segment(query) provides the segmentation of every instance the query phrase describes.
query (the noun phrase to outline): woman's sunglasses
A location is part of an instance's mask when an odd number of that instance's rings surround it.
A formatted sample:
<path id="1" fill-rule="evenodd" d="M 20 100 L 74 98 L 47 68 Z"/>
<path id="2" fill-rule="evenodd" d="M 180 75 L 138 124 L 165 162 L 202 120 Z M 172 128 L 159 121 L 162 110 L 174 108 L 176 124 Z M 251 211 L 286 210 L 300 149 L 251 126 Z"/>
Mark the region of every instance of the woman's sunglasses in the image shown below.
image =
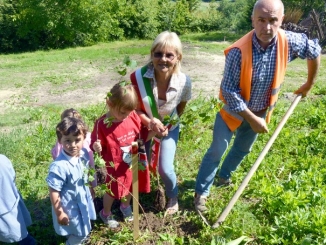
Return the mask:
<path id="1" fill-rule="evenodd" d="M 168 61 L 172 61 L 175 57 L 176 56 L 172 53 L 167 53 L 165 54 L 161 52 L 154 52 L 153 55 L 154 58 L 158 59 L 162 59 L 164 56 Z"/>

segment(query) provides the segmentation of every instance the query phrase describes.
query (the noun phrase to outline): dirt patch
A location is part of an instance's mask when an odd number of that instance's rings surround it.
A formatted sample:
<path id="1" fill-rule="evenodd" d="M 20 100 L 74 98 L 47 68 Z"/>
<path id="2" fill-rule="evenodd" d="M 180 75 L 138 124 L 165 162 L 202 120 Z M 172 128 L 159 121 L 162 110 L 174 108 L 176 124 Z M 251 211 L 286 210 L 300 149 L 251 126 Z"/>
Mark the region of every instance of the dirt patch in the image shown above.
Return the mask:
<path id="1" fill-rule="evenodd" d="M 89 75 L 90 78 L 84 79 L 78 82 L 74 81 L 67 81 L 59 85 L 50 83 L 46 81 L 42 81 L 38 86 L 26 85 L 22 88 L 6 88 L 0 92 L 0 114 L 5 112 L 10 106 L 31 106 L 31 107 L 49 104 L 64 105 L 67 107 L 78 107 L 97 103 L 104 100 L 106 94 L 115 83 L 122 79 L 120 75 L 116 72 L 114 68 L 117 64 L 111 64 L 105 71 L 93 69 Z M 191 77 L 192 83 L 192 99 L 196 98 L 200 94 L 204 96 L 217 96 L 224 66 L 224 56 L 205 52 L 199 47 L 189 45 L 184 47 L 184 58 L 182 62 L 182 71 Z M 148 57 L 144 56 L 130 57 L 136 60 L 139 66 L 146 64 Z M 71 69 L 76 69 L 76 74 L 80 75 L 80 71 L 72 65 Z M 129 76 L 123 79 L 129 79 Z"/>
<path id="2" fill-rule="evenodd" d="M 160 234 L 172 234 L 178 237 L 185 237 L 189 235 L 193 237 L 197 234 L 200 229 L 194 222 L 190 221 L 186 214 L 188 212 L 179 212 L 174 215 L 164 215 L 164 212 L 160 212 L 156 210 L 154 206 L 150 204 L 147 201 L 141 205 L 144 211 L 144 213 L 140 208 L 139 221 L 139 229 L 140 237 L 147 233 L 146 240 L 140 243 L 146 245 L 152 245 L 156 244 L 160 239 Z M 94 233 L 109 234 L 113 234 L 119 232 L 124 227 L 128 227 L 128 229 L 133 230 L 133 222 L 123 222 L 122 216 L 120 211 L 116 211 L 120 209 L 119 208 L 120 202 L 116 200 L 113 204 L 112 209 L 116 219 L 120 223 L 119 227 L 115 229 L 111 229 L 106 226 L 99 218 L 94 224 L 98 228 L 91 231 Z M 97 212 L 101 210 L 103 206 L 101 198 L 95 198 L 95 204 Z M 101 240 L 96 243 L 98 245 L 107 244 L 111 241 L 102 235 Z M 133 241 L 128 242 L 123 243 L 125 244 L 134 244 Z M 167 241 L 160 244 L 172 244 Z M 149 194 L 153 199 L 153 193 Z M 87 245 L 92 244 L 90 240 Z"/>

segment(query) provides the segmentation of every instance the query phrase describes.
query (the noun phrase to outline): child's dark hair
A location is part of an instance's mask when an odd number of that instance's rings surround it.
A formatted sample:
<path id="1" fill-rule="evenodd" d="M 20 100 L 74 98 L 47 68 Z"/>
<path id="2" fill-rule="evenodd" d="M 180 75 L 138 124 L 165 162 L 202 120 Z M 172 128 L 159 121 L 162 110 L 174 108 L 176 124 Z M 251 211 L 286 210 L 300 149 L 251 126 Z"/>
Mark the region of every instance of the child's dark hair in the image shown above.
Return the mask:
<path id="1" fill-rule="evenodd" d="M 72 134 L 75 136 L 77 136 L 81 134 L 85 135 L 83 136 L 85 137 L 87 133 L 87 127 L 84 122 L 80 119 L 72 117 L 65 117 L 56 127 L 56 132 L 58 140 L 60 141 L 63 135 L 67 135 Z"/>
<path id="2" fill-rule="evenodd" d="M 61 120 L 62 120 L 66 117 L 73 117 L 75 118 L 82 119 L 82 117 L 78 111 L 73 108 L 69 108 L 71 109 L 67 109 L 62 112 L 61 116 Z"/>
<path id="3" fill-rule="evenodd" d="M 111 102 L 112 106 L 118 110 L 123 109 L 131 111 L 136 109 L 138 104 L 138 97 L 136 92 L 132 84 L 128 84 L 118 83 L 114 85 L 110 91 L 110 96 L 106 99 Z"/>

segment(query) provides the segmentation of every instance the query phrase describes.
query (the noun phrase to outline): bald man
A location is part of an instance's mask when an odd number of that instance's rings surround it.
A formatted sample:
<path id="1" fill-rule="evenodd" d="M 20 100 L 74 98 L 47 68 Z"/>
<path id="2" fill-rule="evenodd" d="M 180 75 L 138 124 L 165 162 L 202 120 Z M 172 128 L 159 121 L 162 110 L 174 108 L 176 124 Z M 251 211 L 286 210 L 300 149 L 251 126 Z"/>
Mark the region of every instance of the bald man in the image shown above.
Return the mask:
<path id="1" fill-rule="evenodd" d="M 226 60 L 223 77 L 220 88 L 220 99 L 224 102 L 224 106 L 217 114 L 214 126 L 212 142 L 201 163 L 196 181 L 194 205 L 198 213 L 207 211 L 206 203 L 210 188 L 213 183 L 219 164 L 233 137 L 235 135 L 232 147 L 226 156 L 219 171 L 218 176 L 217 187 L 231 184 L 231 175 L 250 151 L 259 133 L 268 133 L 268 123 L 277 100 L 277 96 L 281 85 L 284 79 L 287 63 L 292 61 L 298 57 L 302 59 L 307 59 L 307 80 L 294 93 L 305 97 L 312 87 L 315 81 L 320 63 L 320 56 L 321 48 L 318 44 L 318 40 L 309 40 L 306 35 L 282 30 L 281 25 L 284 18 L 284 6 L 281 0 L 258 0 L 254 6 L 251 19 L 254 29 L 225 50 Z"/>

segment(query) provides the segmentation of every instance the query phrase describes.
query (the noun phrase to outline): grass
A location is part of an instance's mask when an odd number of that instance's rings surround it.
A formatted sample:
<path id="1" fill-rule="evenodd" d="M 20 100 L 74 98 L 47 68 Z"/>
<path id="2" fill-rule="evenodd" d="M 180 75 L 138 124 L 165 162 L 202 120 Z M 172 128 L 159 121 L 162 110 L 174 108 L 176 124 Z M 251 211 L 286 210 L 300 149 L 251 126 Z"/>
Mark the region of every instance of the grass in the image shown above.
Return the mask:
<path id="1" fill-rule="evenodd" d="M 318 80 L 309 97 L 302 100 L 296 108 L 238 201 L 219 229 L 208 228 L 195 213 L 192 205 L 195 180 L 201 160 L 211 141 L 213 124 L 219 105 L 217 98 L 197 97 L 188 105 L 182 119 L 182 129 L 175 164 L 180 192 L 179 201 L 181 212 L 174 217 L 164 219 L 162 213 L 154 212 L 151 207 L 156 193 L 140 196 L 140 202 L 144 206 L 147 216 L 152 222 L 148 224 L 142 219 L 141 237 L 133 243 L 132 226 L 121 222 L 121 229 L 114 231 L 109 230 L 99 221 L 94 222 L 91 236 L 88 244 L 225 244 L 238 238 L 243 241 L 234 244 L 274 244 L 324 244 L 326 240 L 326 214 L 324 210 L 326 191 L 326 170 L 324 166 L 326 155 L 325 143 L 326 109 L 326 85 L 322 82 L 325 78 L 325 67 L 322 63 Z M 34 98 L 30 96 L 23 98 L 9 97 L 10 110 L 0 114 L 0 154 L 4 154 L 13 161 L 17 177 L 16 182 L 32 215 L 33 223 L 29 230 L 38 240 L 40 244 L 64 244 L 65 239 L 55 234 L 53 230 L 48 189 L 44 180 L 51 160 L 50 150 L 56 139 L 54 130 L 64 106 L 58 104 L 54 101 L 41 106 L 21 106 Z M 71 80 L 72 85 L 92 74 L 88 67 L 93 66 L 98 72 L 107 69 L 107 64 L 114 65 L 121 61 L 126 53 L 136 55 L 146 56 L 150 45 L 150 41 L 129 41 L 95 45 L 91 47 L 52 51 L 0 56 L 1 69 L 0 74 L 4 79 L 0 86 L 2 90 L 14 88 L 23 89 L 38 88 L 46 83 L 55 91 Z M 287 98 L 287 94 L 293 92 L 300 84 L 305 82 L 306 62 L 300 60 L 290 63 L 280 98 L 269 127 L 271 133 L 260 135 L 252 151 L 235 172 L 232 177 L 235 186 L 224 188 L 212 187 L 208 204 L 209 210 L 207 217 L 210 224 L 214 223 L 237 189 L 264 147 L 290 105 L 291 101 Z M 184 42 L 200 47 L 205 52 L 210 53 L 222 49 L 227 43 L 215 43 L 198 38 L 197 34 L 182 37 Z M 103 110 L 103 103 L 78 106 L 77 107 L 90 127 Z M 153 191 L 156 187 L 156 181 L 153 177 Z M 151 226 L 155 233 L 149 231 L 147 226 Z"/>
<path id="2" fill-rule="evenodd" d="M 51 84 L 55 83 L 59 85 L 68 80 L 72 80 L 74 82 L 91 77 L 98 71 L 107 69 L 106 61 L 114 62 L 120 61 L 122 55 L 148 55 L 148 49 L 150 41 L 127 41 L 121 42 L 104 43 L 89 47 L 80 48 L 71 48 L 63 50 L 39 51 L 31 53 L 0 55 L 1 68 L 0 69 L 0 75 L 3 79 L 0 85 L 0 89 L 11 88 L 22 88 L 30 86 L 37 86 L 41 83 L 47 82 Z"/>

